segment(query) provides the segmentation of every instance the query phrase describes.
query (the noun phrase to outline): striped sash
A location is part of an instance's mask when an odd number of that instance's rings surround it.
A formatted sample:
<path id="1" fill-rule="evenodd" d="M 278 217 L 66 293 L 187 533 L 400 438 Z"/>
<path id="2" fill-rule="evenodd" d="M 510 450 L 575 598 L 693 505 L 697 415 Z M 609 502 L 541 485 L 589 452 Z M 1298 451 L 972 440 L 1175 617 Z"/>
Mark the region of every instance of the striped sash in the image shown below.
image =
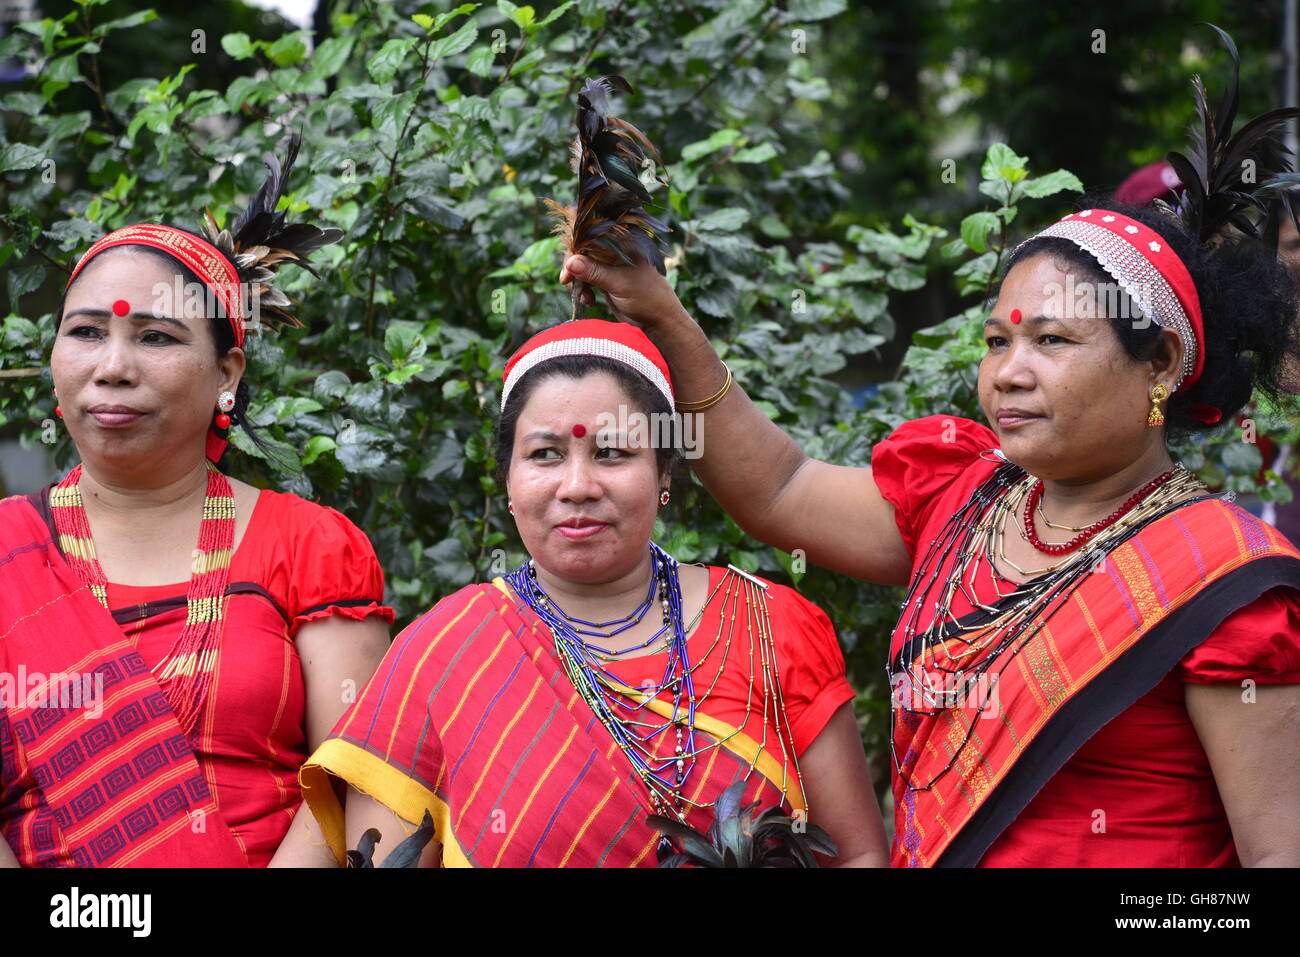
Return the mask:
<path id="1" fill-rule="evenodd" d="M 1101 573 L 1087 575 L 1059 609 L 1014 657 L 1008 654 L 989 670 L 998 675 L 997 692 L 930 716 L 897 711 L 893 745 L 901 768 L 894 781 L 896 815 L 894 866 L 973 866 L 1060 767 L 1097 731 L 1158 684 L 1188 652 L 1205 640 L 1224 619 L 1274 586 L 1300 587 L 1300 552 L 1272 528 L 1240 508 L 1215 498 L 1187 504 L 1153 522 L 1111 552 Z M 900 627 L 890 653 L 898 656 L 904 646 Z"/>

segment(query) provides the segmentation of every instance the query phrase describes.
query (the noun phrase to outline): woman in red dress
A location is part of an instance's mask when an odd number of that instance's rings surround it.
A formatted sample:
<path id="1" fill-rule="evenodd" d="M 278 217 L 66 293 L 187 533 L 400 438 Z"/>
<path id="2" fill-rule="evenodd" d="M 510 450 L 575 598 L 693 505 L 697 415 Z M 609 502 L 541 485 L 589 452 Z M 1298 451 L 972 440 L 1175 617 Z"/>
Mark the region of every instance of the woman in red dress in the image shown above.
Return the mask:
<path id="1" fill-rule="evenodd" d="M 884 828 L 873 796 L 837 638 L 825 614 L 795 591 L 733 569 L 680 564 L 652 543 L 656 512 L 668 503 L 674 445 L 653 424 L 671 420 L 674 394 L 665 361 L 641 332 L 617 323 L 583 319 L 554 327 L 531 338 L 507 365 L 497 455 L 515 522 L 531 560 L 506 576 L 454 592 L 400 634 L 358 701 L 302 769 L 303 793 L 340 858 L 372 826 L 383 835 L 377 860 L 429 813 L 436 835 L 424 856 L 425 865 L 493 867 L 655 866 L 667 848 L 646 819 L 652 812 L 707 832 L 724 791 L 743 781 L 742 805 L 781 806 L 830 833 L 838 866 L 881 866 L 888 860 Z M 334 784 L 348 784 L 345 808 Z"/>
<path id="2" fill-rule="evenodd" d="M 299 261 L 341 234 L 301 224 L 289 228 L 273 211 L 297 148 L 295 141 L 283 173 L 272 158 L 273 178 L 228 233 L 213 229 L 209 241 L 172 227 L 143 224 L 111 232 L 83 255 L 68 284 L 50 361 L 60 412 L 82 462 L 42 494 L 0 502 L 0 677 L 0 785 L 0 864 L 31 866 L 253 866 L 331 864 L 311 815 L 303 812 L 295 777 L 305 756 L 322 740 L 385 651 L 393 612 L 383 604 L 383 575 L 366 536 L 336 510 L 227 478 L 217 467 L 229 428 L 243 424 L 250 392 L 243 381 L 246 322 L 282 313 L 288 300 L 267 285 L 279 261 Z"/>
<path id="3" fill-rule="evenodd" d="M 1272 254 L 1248 240 L 1220 234 L 1252 188 L 1239 171 L 1200 170 L 1181 160 L 1180 176 L 1201 186 L 1185 193 L 1179 210 L 1137 210 L 1106 202 L 1067 217 L 1017 249 L 985 326 L 987 352 L 979 367 L 979 399 L 990 427 L 947 415 L 908 422 L 873 450 L 871 468 L 840 467 L 812 460 L 745 395 L 661 276 L 651 266 L 615 267 L 572 256 L 560 276 L 602 288 L 617 316 L 644 327 L 666 356 L 683 395 L 709 398 L 706 449 L 694 465 L 707 488 L 749 534 L 783 549 L 802 548 L 811 561 L 867 581 L 911 584 L 891 646 L 896 865 L 1298 866 L 1300 850 L 1300 553 L 1276 531 L 1204 488 L 1172 461 L 1165 442 L 1168 429 L 1199 430 L 1232 418 L 1257 389 L 1275 393 L 1280 359 L 1295 347 L 1295 290 Z M 1257 162 L 1261 180 L 1277 148 L 1259 138 L 1217 145 L 1211 153 Z M 1243 133 L 1256 138 L 1277 126 L 1276 117 Z M 1231 132 L 1231 115 L 1212 127 Z"/>

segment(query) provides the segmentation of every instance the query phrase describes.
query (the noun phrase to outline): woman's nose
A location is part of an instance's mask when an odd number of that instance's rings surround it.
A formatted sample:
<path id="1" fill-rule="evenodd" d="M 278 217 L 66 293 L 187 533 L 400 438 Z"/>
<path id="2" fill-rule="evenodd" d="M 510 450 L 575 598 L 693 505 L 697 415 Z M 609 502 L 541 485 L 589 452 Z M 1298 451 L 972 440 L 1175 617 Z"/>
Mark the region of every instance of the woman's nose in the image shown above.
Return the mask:
<path id="1" fill-rule="evenodd" d="M 1029 359 L 1027 343 L 1014 341 L 999 355 L 989 357 L 992 364 L 992 380 L 994 388 L 1003 392 L 1015 389 L 1027 390 L 1033 388 L 1035 383 Z"/>
<path id="2" fill-rule="evenodd" d="M 97 354 L 94 375 L 95 383 L 111 385 L 133 384 L 138 374 L 136 350 L 129 330 L 109 328 L 106 332 Z"/>
<path id="3" fill-rule="evenodd" d="M 558 493 L 561 498 L 568 501 L 584 501 L 600 497 L 603 490 L 594 473 L 595 466 L 583 450 L 570 455 L 565 465 Z"/>

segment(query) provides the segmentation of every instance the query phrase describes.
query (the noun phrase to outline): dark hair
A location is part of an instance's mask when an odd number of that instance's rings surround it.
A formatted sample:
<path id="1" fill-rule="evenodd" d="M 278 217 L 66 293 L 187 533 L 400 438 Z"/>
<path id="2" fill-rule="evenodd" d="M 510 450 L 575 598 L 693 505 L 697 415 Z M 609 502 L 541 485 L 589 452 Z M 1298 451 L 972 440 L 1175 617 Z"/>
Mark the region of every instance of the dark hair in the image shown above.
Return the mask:
<path id="1" fill-rule="evenodd" d="M 1193 405 L 1204 404 L 1221 410 L 1225 422 L 1248 403 L 1255 389 L 1277 401 L 1282 393 L 1279 382 L 1287 355 L 1296 351 L 1297 309 L 1296 287 L 1289 271 L 1266 246 L 1246 237 L 1226 238 L 1214 245 L 1200 244 L 1179 219 L 1159 209 L 1117 203 L 1105 196 L 1084 197 L 1080 208 L 1100 208 L 1122 213 L 1157 232 L 1184 262 L 1195 285 L 1201 307 L 1204 333 L 1204 364 L 1201 376 L 1188 391 L 1171 397 L 1166 410 L 1167 432 L 1205 430 L 1216 427 L 1188 414 Z M 1115 282 L 1092 255 L 1065 238 L 1032 238 L 1013 251 L 1002 277 L 1016 265 L 1038 255 L 1050 255 L 1058 264 L 1101 284 Z M 1109 318 L 1123 348 L 1134 359 L 1145 361 L 1156 358 L 1163 344 L 1162 329 L 1152 321 L 1139 327 L 1130 318 L 1141 313 L 1135 308 Z"/>
<path id="2" fill-rule="evenodd" d="M 267 451 L 267 445 L 247 419 L 247 410 L 252 397 L 247 375 L 241 377 L 235 391 L 235 404 L 229 413 L 232 426 L 239 425 L 259 449 Z M 150 256 L 165 264 L 180 274 L 186 283 L 193 283 L 203 287 L 203 282 L 195 272 L 183 263 L 159 249 L 146 245 L 130 244 L 124 246 L 112 247 L 104 252 L 125 248 Z M 234 331 L 227 317 L 216 315 L 208 317 L 217 359 L 223 358 L 236 344 Z M 64 290 L 56 316 L 56 333 L 61 325 L 67 296 L 75 281 Z M 203 240 L 201 236 L 190 231 L 172 227 L 195 238 Z"/>
<path id="3" fill-rule="evenodd" d="M 649 416 L 672 416 L 673 410 L 664 396 L 650 381 L 621 362 L 600 356 L 565 356 L 544 361 L 523 375 L 512 389 L 498 422 L 496 432 L 496 477 L 503 487 L 511 463 L 517 422 L 520 414 L 537 385 L 546 380 L 558 377 L 578 379 L 594 373 L 608 373 L 616 379 L 628 395 L 636 411 Z M 655 449 L 657 470 L 660 475 L 669 474 L 675 463 L 679 439 L 674 422 L 671 444 L 658 443 Z M 669 421 L 666 417 L 657 421 Z"/>

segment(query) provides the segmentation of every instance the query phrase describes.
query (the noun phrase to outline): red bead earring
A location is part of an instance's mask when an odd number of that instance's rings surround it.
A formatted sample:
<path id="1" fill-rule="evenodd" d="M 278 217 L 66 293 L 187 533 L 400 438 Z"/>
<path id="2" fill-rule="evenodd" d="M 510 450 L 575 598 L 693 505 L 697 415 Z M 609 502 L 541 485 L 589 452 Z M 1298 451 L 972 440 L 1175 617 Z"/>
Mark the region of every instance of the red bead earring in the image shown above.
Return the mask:
<path id="1" fill-rule="evenodd" d="M 53 394 L 56 399 L 56 404 L 55 415 L 62 419 L 63 415 L 61 408 L 57 403 L 57 390 L 53 390 Z"/>
<path id="2" fill-rule="evenodd" d="M 514 515 L 512 502 L 508 500 L 507 507 L 508 513 L 513 516 Z"/>
<path id="3" fill-rule="evenodd" d="M 218 407 L 221 411 L 215 416 L 215 424 L 218 429 L 226 430 L 230 427 L 231 421 L 230 417 L 227 413 L 235 406 L 235 398 L 234 394 L 228 391 L 223 391 L 218 399 Z"/>

